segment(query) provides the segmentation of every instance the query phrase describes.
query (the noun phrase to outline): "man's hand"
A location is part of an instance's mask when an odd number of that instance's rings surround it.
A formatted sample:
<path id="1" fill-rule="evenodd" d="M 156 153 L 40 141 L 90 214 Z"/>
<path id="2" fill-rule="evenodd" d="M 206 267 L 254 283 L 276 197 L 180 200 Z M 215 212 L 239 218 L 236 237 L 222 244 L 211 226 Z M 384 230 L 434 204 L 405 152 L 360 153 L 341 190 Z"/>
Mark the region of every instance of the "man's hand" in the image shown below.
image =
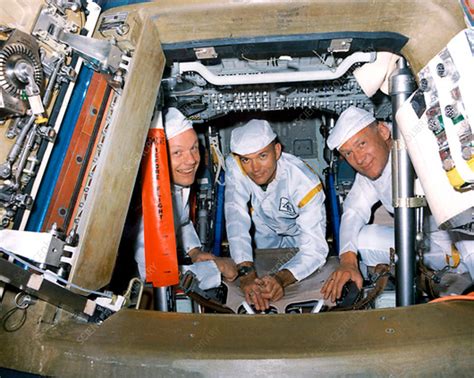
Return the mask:
<path id="1" fill-rule="evenodd" d="M 211 253 L 202 251 L 200 248 L 193 248 L 187 253 L 188 255 L 191 259 L 193 263 L 206 261 L 211 260 L 215 260 L 216 256 Z"/>
<path id="2" fill-rule="evenodd" d="M 228 281 L 234 281 L 237 277 L 238 274 L 236 264 L 231 258 L 217 257 L 214 261 L 225 279 Z"/>
<path id="3" fill-rule="evenodd" d="M 256 273 L 251 273 L 246 276 L 240 278 L 240 287 L 244 294 L 247 302 L 254 304 L 256 311 L 263 311 L 269 308 L 269 300 L 262 296 L 262 288 L 264 285 L 263 281 L 257 277 Z"/>
<path id="4" fill-rule="evenodd" d="M 289 269 L 284 269 L 279 271 L 275 274 L 266 276 L 262 278 L 262 282 L 264 283 L 264 287 L 262 289 L 262 293 L 263 297 L 268 299 L 273 302 L 281 299 L 284 295 L 284 288 L 292 284 L 297 281 Z"/>
<path id="5" fill-rule="evenodd" d="M 264 298 L 274 302 L 280 299 L 284 296 L 284 289 L 282 283 L 277 279 L 273 276 L 265 276 L 261 279 L 264 285 L 261 290 L 263 299 Z"/>
<path id="6" fill-rule="evenodd" d="M 339 268 L 334 271 L 322 287 L 321 292 L 324 296 L 324 300 L 330 298 L 333 303 L 336 299 L 340 298 L 344 284 L 350 280 L 354 281 L 359 289 L 362 289 L 363 279 L 358 266 L 357 253 L 350 251 L 341 255 Z"/>

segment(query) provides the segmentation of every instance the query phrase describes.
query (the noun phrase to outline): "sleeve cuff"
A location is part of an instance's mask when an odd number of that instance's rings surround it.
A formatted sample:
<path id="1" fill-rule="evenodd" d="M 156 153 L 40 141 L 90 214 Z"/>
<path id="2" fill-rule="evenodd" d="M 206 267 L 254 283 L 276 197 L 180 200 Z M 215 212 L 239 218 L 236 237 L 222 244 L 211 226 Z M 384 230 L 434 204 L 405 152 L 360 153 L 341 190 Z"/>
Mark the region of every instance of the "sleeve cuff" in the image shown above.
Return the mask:
<path id="1" fill-rule="evenodd" d="M 352 243 L 346 243 L 341 249 L 340 247 L 339 256 L 345 253 L 349 252 L 353 252 L 357 254 L 358 254 L 358 250 L 356 246 Z"/>
<path id="2" fill-rule="evenodd" d="M 184 272 L 189 270 L 195 274 L 197 279 L 200 281 L 199 286 L 200 289 L 205 290 L 217 287 L 221 284 L 221 274 L 215 262 L 211 260 L 209 261 L 198 262 L 188 266 L 183 266 Z"/>

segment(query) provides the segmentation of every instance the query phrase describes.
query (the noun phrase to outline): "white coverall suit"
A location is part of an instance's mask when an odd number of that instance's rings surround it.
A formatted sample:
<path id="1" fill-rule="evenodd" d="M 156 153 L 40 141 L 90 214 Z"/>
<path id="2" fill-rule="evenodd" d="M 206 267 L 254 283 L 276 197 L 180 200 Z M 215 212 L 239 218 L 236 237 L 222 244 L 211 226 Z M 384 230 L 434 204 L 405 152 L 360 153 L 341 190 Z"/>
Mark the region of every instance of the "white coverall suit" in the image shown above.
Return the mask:
<path id="1" fill-rule="evenodd" d="M 390 248 L 394 248 L 394 227 L 374 224 L 367 225 L 371 215 L 371 207 L 380 200 L 387 211 L 393 214 L 394 210 L 392 203 L 392 183 L 391 162 L 389 158 L 380 178 L 373 180 L 357 173 L 354 183 L 343 205 L 343 214 L 341 219 L 340 236 L 340 255 L 349 251 L 359 252 L 363 263 L 368 266 L 374 266 L 380 263 L 388 264 L 390 259 Z M 424 254 L 424 264 L 434 270 L 439 270 L 446 266 L 446 255 L 451 255 L 451 246 L 453 241 L 461 256 L 461 263 L 453 271 L 459 273 L 469 272 L 472 279 L 474 275 L 474 238 L 457 233 L 438 230 L 432 216 L 430 216 L 427 229 L 429 245 Z"/>
<path id="2" fill-rule="evenodd" d="M 174 225 L 178 251 L 183 251 L 187 253 L 194 248 L 201 248 L 201 243 L 193 224 L 189 218 L 189 200 L 190 188 L 172 184 L 172 196 L 174 216 Z M 200 288 L 205 289 L 218 286 L 221 281 L 221 274 L 216 264 L 212 261 L 205 261 L 186 266 L 184 270 L 190 270 L 195 273 L 200 282 Z M 144 224 L 143 217 L 140 222 L 138 238 L 135 243 L 135 259 L 137 263 L 141 280 L 145 280 L 146 273 L 145 268 Z"/>
<path id="3" fill-rule="evenodd" d="M 320 180 L 314 172 L 300 159 L 287 153 L 283 153 L 277 163 L 276 176 L 268 185 L 265 191 L 248 177 L 241 167 L 237 157 L 229 155 L 226 160 L 225 208 L 227 236 L 230 246 L 230 253 L 236 264 L 253 260 L 250 230 L 252 220 L 255 227 L 254 241 L 257 248 L 284 248 L 295 247 L 299 248 L 299 252 L 279 269 L 289 270 L 298 281 L 304 279 L 325 263 L 328 249 L 325 237 L 326 219 L 324 203 L 325 197 Z M 250 218 L 248 204 L 251 200 L 252 214 Z"/>

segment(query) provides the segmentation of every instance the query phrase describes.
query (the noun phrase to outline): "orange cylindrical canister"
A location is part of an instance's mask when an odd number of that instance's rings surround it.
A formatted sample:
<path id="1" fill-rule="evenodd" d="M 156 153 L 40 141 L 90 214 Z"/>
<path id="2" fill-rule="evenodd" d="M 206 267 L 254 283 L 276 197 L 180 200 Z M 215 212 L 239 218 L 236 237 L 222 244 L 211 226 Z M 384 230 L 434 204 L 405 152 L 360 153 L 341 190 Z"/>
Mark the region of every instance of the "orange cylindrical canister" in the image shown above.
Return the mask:
<path id="1" fill-rule="evenodd" d="M 179 282 L 176 242 L 173 215 L 172 201 L 166 139 L 161 114 L 161 112 L 152 123 L 147 136 L 142 162 L 142 200 L 144 224 L 145 257 L 146 265 L 146 281 L 152 283 L 153 287 L 160 287 L 174 285 Z"/>

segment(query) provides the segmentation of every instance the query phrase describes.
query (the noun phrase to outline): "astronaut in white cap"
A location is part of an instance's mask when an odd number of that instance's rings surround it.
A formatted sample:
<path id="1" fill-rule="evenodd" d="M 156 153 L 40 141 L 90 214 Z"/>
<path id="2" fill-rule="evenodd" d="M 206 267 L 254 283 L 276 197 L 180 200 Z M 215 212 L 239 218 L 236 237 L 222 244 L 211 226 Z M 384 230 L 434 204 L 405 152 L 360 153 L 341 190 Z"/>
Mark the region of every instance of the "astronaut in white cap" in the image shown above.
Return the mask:
<path id="1" fill-rule="evenodd" d="M 232 131 L 230 145 L 231 154 L 226 159 L 225 209 L 227 234 L 231 255 L 237 265 L 240 279 L 240 286 L 248 302 L 254 304 L 257 310 L 268 309 L 270 301 L 276 301 L 283 296 L 285 287 L 310 275 L 325 263 L 328 249 L 325 237 L 326 218 L 324 202 L 325 198 L 321 182 L 316 174 L 301 160 L 293 155 L 282 152 L 282 145 L 276 141 L 276 135 L 267 121 L 254 119 Z M 254 268 L 252 242 L 250 231 L 252 222 L 254 227 L 254 241 L 257 249 L 297 247 L 300 251 L 273 274 L 259 278 Z M 251 202 L 251 212 L 247 205 Z"/>
<path id="2" fill-rule="evenodd" d="M 348 280 L 353 280 L 361 289 L 363 281 L 358 265 L 358 252 L 365 266 L 374 266 L 378 264 L 388 264 L 390 260 L 389 250 L 394 247 L 394 227 L 374 224 L 368 225 L 373 205 L 380 201 L 387 211 L 393 214 L 392 195 L 392 176 L 390 160 L 390 151 L 392 143 L 390 126 L 375 119 L 372 114 L 362 109 L 352 106 L 342 113 L 328 138 L 327 142 L 329 149 L 336 149 L 357 172 L 353 186 L 344 202 L 340 228 L 340 266 L 326 282 L 321 290 L 325 297 L 334 300 L 340 297 L 343 286 Z M 431 216 L 429 226 L 429 250 L 424 257 L 424 264 L 434 270 L 442 269 L 446 264 L 447 258 L 452 260 L 452 242 L 456 240 L 456 247 L 464 261 L 451 269 L 459 274 L 468 271 L 474 277 L 474 240 L 459 240 L 459 235 L 451 235 L 447 232 L 438 230 Z"/>
<path id="3" fill-rule="evenodd" d="M 201 282 L 200 287 L 204 289 L 218 286 L 220 282 L 221 272 L 227 280 L 234 280 L 237 275 L 235 264 L 231 259 L 218 257 L 210 253 L 201 250 L 201 242 L 189 217 L 189 201 L 190 187 L 194 182 L 200 160 L 199 145 L 198 139 L 191 122 L 176 108 L 169 108 L 165 116 L 164 128 L 167 140 L 170 159 L 170 170 L 175 232 L 178 250 L 182 251 L 189 256 L 194 264 L 188 268 L 193 271 Z M 140 277 L 145 281 L 146 275 L 144 245 L 144 227 L 142 218 L 138 238 L 135 244 L 135 259 L 138 265 Z"/>

